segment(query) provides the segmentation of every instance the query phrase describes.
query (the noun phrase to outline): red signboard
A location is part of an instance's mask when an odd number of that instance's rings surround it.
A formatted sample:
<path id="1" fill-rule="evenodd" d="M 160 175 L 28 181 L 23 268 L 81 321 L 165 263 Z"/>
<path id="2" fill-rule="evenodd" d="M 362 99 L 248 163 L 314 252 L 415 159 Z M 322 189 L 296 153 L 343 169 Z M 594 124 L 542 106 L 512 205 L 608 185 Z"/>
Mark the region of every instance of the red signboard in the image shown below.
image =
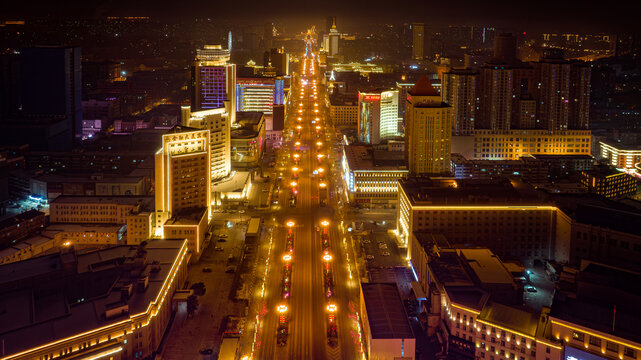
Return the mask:
<path id="1" fill-rule="evenodd" d="M 380 99 L 380 95 L 363 95 L 363 101 L 379 101 Z"/>

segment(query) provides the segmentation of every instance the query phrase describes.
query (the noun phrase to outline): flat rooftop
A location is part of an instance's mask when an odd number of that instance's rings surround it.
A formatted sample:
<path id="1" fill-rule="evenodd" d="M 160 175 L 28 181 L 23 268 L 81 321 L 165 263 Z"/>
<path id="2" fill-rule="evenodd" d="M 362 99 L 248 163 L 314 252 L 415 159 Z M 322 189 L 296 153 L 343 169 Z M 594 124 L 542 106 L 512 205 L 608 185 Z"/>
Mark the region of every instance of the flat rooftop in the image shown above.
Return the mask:
<path id="1" fill-rule="evenodd" d="M 411 328 L 402 302 L 397 287 L 395 283 L 362 283 L 362 289 L 363 297 L 366 309 L 372 339 L 408 339 L 415 338 Z"/>
<path id="2" fill-rule="evenodd" d="M 517 184 L 513 184 L 507 179 L 495 179 L 489 180 L 442 178 L 420 178 L 413 177 L 399 180 L 399 184 L 413 205 L 435 205 L 452 206 L 473 205 L 477 206 L 490 205 L 531 206 L 541 206 L 550 204 L 527 192 Z"/>
<path id="3" fill-rule="evenodd" d="M 467 263 L 481 283 L 490 284 L 512 284 L 514 281 L 511 274 L 502 263 L 500 259 L 487 248 L 471 248 L 469 249 L 460 249 L 459 251 L 461 256 Z"/>
<path id="4" fill-rule="evenodd" d="M 404 152 L 398 151 L 392 151 L 374 150 L 371 145 L 344 145 L 344 151 L 349 167 L 352 171 L 375 171 L 392 170 L 407 171 L 407 168 L 404 156 Z"/>
<path id="5" fill-rule="evenodd" d="M 0 221 L 0 229 L 27 221 L 35 218 L 39 216 L 44 216 L 44 213 L 37 210 L 32 209 L 16 215 L 14 216 Z"/>
<path id="6" fill-rule="evenodd" d="M 213 185 L 213 191 L 221 193 L 234 192 L 240 192 L 243 190 L 247 183 L 251 181 L 250 174 L 249 172 L 240 171 L 236 171 L 232 173 L 231 178 L 224 179 L 218 182 Z"/>
<path id="7" fill-rule="evenodd" d="M 196 207 L 194 208 L 184 209 L 178 212 L 174 213 L 172 217 L 166 221 L 165 226 L 170 226 L 191 225 L 195 225 L 199 224 L 203 217 L 207 215 L 207 207 Z"/>
<path id="8" fill-rule="evenodd" d="M 53 204 L 106 204 L 129 205 L 134 206 L 138 204 L 149 207 L 152 211 L 154 207 L 154 196 L 84 196 L 60 195 L 50 203 Z"/>
<path id="9" fill-rule="evenodd" d="M 12 354 L 47 343 L 122 321 L 132 315 L 146 311 L 150 303 L 156 299 L 185 240 L 151 240 L 146 246 L 146 260 L 140 268 L 140 275 L 133 275 L 124 269 L 124 263 L 131 264 L 138 253 L 138 246 L 119 246 L 80 255 L 71 252 L 48 255 L 0 266 L 0 309 L 11 309 L 0 313 L 0 333 L 4 342 L 5 354 Z M 127 302 L 129 313 L 107 319 L 103 316 L 106 310 L 118 302 Z M 128 300 L 121 297 L 121 288 L 133 283 L 134 288 Z M 136 289 L 137 281 L 148 275 L 148 286 L 144 292 Z M 152 271 L 152 261 L 156 270 Z"/>
<path id="10" fill-rule="evenodd" d="M 438 281 L 438 282 L 444 286 L 474 286 L 475 284 L 472 278 L 469 276 L 461 259 L 456 251 L 451 250 L 449 251 L 441 251 L 438 256 L 434 256 L 428 264 L 431 272 Z"/>
<path id="11" fill-rule="evenodd" d="M 530 311 L 525 308 L 505 305 L 495 301 L 489 301 L 478 316 L 478 320 L 484 320 L 522 333 L 534 337 L 536 334 L 539 321 L 539 315 Z"/>
<path id="12" fill-rule="evenodd" d="M 236 111 L 236 123 L 243 125 L 258 125 L 265 115 L 259 111 Z"/>

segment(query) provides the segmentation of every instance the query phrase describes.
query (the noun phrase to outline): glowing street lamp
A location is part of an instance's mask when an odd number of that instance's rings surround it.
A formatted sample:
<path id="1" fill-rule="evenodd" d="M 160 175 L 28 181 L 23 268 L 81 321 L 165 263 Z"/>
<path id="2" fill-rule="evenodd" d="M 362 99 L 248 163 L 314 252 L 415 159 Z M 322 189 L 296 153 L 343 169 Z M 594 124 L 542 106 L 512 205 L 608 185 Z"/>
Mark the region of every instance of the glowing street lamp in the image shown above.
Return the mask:
<path id="1" fill-rule="evenodd" d="M 324 171 L 324 169 L 323 168 L 319 168 L 318 167 L 317 172 L 322 174 Z"/>
<path id="2" fill-rule="evenodd" d="M 321 130 L 321 126 L 319 125 L 318 124 L 315 128 L 317 129 L 315 130 Z"/>
<path id="3" fill-rule="evenodd" d="M 319 160 L 323 158 L 324 156 L 324 154 L 317 154 L 317 159 Z"/>
<path id="4" fill-rule="evenodd" d="M 297 125 L 296 128 L 296 129 L 300 131 L 302 128 L 302 126 L 301 125 Z"/>
<path id="5" fill-rule="evenodd" d="M 300 146 L 301 145 L 300 141 L 296 141 L 295 144 L 295 146 Z"/>
<path id="6" fill-rule="evenodd" d="M 295 223 L 293 220 L 290 220 L 286 222 L 286 226 L 291 228 L 292 227 L 296 224 Z M 292 183 L 295 184 L 295 182 Z"/>
<path id="7" fill-rule="evenodd" d="M 289 184 L 293 187 L 296 187 L 297 185 L 298 184 L 294 181 L 293 181 Z"/>
<path id="8" fill-rule="evenodd" d="M 325 187 L 326 189 L 327 185 L 325 182 L 321 182 L 320 184 L 319 182 L 319 187 L 324 189 Z"/>
<path id="9" fill-rule="evenodd" d="M 282 304 L 277 307 L 277 309 L 278 313 L 283 314 L 287 312 L 288 310 L 288 309 L 287 305 L 283 304 Z"/>
<path id="10" fill-rule="evenodd" d="M 328 304 L 326 308 L 328 312 L 333 313 L 337 311 L 337 306 L 334 304 Z"/>
<path id="11" fill-rule="evenodd" d="M 315 144 L 320 147 L 321 146 L 324 144 L 320 141 L 319 141 Z"/>
<path id="12" fill-rule="evenodd" d="M 288 262 L 292 260 L 292 255 L 290 254 L 286 254 L 283 256 L 283 260 L 286 262 Z"/>
<path id="13" fill-rule="evenodd" d="M 323 220 L 322 222 L 321 220 L 321 224 L 323 227 L 327 227 L 329 225 L 329 221 L 327 220 Z"/>
<path id="14" fill-rule="evenodd" d="M 332 256 L 330 254 L 326 254 L 323 256 L 323 260 L 327 262 L 331 261 L 332 260 Z"/>

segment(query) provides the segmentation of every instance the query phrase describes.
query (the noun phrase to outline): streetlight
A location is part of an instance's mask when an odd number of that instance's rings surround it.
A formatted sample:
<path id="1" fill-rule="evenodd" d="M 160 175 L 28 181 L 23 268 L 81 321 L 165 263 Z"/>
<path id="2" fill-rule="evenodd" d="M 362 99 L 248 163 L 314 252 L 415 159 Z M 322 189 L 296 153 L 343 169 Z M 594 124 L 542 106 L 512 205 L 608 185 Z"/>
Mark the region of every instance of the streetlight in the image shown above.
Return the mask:
<path id="1" fill-rule="evenodd" d="M 333 313 L 337 311 L 337 306 L 334 304 L 328 304 L 326 308 L 328 312 Z"/>
<path id="2" fill-rule="evenodd" d="M 319 182 L 319 187 L 322 188 L 326 188 L 327 184 L 325 182 L 321 182 L 320 184 Z"/>
<path id="3" fill-rule="evenodd" d="M 327 227 L 329 225 L 329 221 L 327 220 L 322 220 L 321 223 L 322 226 Z"/>
<path id="4" fill-rule="evenodd" d="M 283 260 L 286 262 L 288 262 L 292 260 L 292 256 L 289 254 L 287 254 L 283 256 Z"/>
<path id="5" fill-rule="evenodd" d="M 287 305 L 283 304 L 282 304 L 277 307 L 277 311 L 281 314 L 285 313 L 289 310 L 288 309 Z"/>
<path id="6" fill-rule="evenodd" d="M 294 181 L 293 181 L 289 184 L 293 187 L 297 186 L 297 183 Z"/>
<path id="7" fill-rule="evenodd" d="M 323 256 L 323 260 L 327 262 L 328 262 L 332 260 L 332 256 L 329 254 L 327 254 Z"/>
<path id="8" fill-rule="evenodd" d="M 292 220 L 290 220 L 286 222 L 286 226 L 288 227 L 292 227 L 295 226 L 295 222 Z"/>

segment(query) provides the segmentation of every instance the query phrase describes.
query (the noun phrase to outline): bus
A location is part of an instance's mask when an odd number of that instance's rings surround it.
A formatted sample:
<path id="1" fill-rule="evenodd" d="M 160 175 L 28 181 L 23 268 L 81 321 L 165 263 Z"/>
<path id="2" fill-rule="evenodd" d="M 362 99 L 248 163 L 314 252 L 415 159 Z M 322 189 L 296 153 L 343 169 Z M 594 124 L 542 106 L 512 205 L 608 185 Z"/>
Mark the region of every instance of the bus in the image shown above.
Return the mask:
<path id="1" fill-rule="evenodd" d="M 246 241 L 251 240 L 257 240 L 259 235 L 260 229 L 260 227 L 262 220 L 260 217 L 252 217 L 249 222 L 248 225 L 247 231 L 245 237 Z"/>

